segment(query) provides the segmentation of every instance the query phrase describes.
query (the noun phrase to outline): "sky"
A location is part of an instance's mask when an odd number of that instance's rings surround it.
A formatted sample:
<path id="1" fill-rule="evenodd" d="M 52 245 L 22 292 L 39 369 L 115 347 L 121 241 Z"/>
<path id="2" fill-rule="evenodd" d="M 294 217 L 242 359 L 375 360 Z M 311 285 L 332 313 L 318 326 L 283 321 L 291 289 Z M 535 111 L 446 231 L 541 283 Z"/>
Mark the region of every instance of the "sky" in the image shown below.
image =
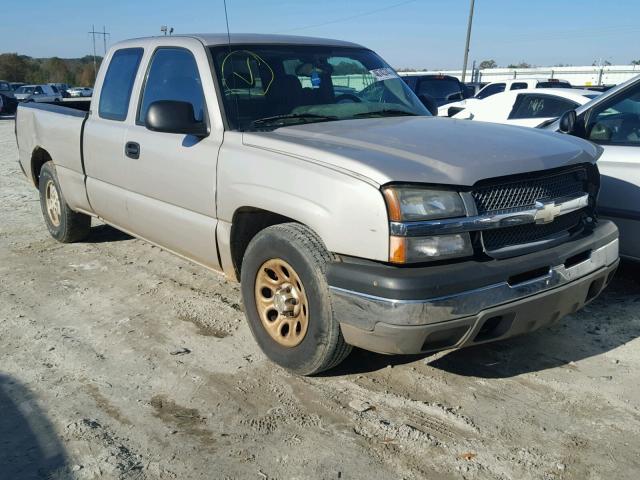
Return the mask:
<path id="1" fill-rule="evenodd" d="M 230 32 L 277 33 L 329 37 L 360 43 L 376 51 L 395 68 L 461 69 L 470 0 L 227 0 Z M 625 64 L 640 58 L 638 46 L 640 35 L 640 0 L 603 1 L 599 0 L 476 0 L 469 61 L 492 59 L 502 66 L 523 61 L 533 65 L 548 66 L 561 64 L 590 65 L 595 61 L 606 60 L 614 64 Z M 31 0 L 27 2 L 13 2 L 11 9 L 5 9 L 0 25 L 0 52 L 15 52 L 36 57 L 77 57 L 92 53 L 91 27 L 109 32 L 108 44 L 134 37 L 160 35 L 160 25 L 174 26 L 175 33 L 226 32 L 223 0 L 69 0 L 54 2 L 50 0 Z M 96 37 L 98 55 L 103 53 L 102 37 Z"/>

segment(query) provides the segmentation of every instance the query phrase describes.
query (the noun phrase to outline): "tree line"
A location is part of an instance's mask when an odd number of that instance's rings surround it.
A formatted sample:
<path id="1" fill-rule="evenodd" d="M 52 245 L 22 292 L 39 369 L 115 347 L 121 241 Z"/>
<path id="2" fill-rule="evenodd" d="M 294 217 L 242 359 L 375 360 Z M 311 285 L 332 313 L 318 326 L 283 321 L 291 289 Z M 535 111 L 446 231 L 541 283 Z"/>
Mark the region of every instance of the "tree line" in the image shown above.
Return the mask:
<path id="1" fill-rule="evenodd" d="M 12 82 L 22 82 L 30 84 L 55 83 L 65 83 L 71 86 L 85 86 L 92 87 L 95 81 L 93 57 L 88 55 L 80 58 L 63 59 L 58 57 L 44 58 L 35 58 L 15 53 L 2 53 L 0 57 L 0 80 Z M 96 60 L 98 68 L 102 58 L 97 56 Z"/>

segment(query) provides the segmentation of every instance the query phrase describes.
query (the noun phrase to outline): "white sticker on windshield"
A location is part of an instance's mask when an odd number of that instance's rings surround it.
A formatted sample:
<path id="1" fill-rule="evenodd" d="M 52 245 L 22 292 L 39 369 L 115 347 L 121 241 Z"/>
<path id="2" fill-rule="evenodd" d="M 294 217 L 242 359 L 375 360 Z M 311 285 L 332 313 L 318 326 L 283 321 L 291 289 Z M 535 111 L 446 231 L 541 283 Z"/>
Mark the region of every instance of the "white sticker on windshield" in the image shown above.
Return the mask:
<path id="1" fill-rule="evenodd" d="M 382 81 L 391 79 L 398 78 L 398 76 L 395 71 L 391 68 L 380 68 L 378 69 L 370 70 L 370 72 L 374 77 L 378 81 Z"/>

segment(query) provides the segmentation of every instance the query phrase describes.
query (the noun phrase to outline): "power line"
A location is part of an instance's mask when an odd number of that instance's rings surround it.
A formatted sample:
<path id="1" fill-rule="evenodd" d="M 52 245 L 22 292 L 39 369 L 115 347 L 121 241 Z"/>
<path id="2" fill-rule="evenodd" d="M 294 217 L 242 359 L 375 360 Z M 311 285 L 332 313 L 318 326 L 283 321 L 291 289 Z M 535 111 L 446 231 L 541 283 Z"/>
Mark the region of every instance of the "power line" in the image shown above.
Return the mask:
<path id="1" fill-rule="evenodd" d="M 296 31 L 328 25 L 342 22 L 370 15 L 391 9 L 411 3 L 413 3 L 418 0 L 406 0 L 388 6 L 356 14 L 346 17 L 336 19 L 321 23 L 299 27 L 292 29 L 286 30 L 286 32 L 291 32 Z"/>

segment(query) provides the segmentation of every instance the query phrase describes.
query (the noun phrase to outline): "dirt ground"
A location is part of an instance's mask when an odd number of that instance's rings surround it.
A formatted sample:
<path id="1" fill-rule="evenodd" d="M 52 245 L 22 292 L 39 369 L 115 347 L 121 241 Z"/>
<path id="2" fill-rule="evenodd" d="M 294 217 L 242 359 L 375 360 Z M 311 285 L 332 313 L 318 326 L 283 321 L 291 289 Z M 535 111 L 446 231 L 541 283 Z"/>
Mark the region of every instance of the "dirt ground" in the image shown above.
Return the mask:
<path id="1" fill-rule="evenodd" d="M 339 369 L 314 378 L 298 378 L 269 363 L 257 348 L 244 321 L 238 285 L 97 222 L 88 241 L 67 246 L 54 242 L 43 224 L 37 194 L 19 171 L 12 120 L 0 120 L 0 479 L 423 479 L 639 479 L 640 461 L 640 267 L 625 263 L 610 288 L 594 303 L 556 327 L 497 344 L 421 357 L 387 357 L 356 350 Z"/>

